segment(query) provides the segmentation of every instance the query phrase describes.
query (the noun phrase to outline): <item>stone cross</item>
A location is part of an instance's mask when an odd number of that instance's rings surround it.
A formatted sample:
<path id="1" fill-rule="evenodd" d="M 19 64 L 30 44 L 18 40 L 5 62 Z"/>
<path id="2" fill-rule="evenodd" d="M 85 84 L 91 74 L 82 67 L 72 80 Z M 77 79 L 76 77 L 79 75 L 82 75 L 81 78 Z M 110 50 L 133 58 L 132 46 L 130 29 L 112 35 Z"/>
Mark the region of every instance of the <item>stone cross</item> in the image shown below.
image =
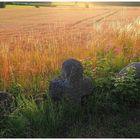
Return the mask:
<path id="1" fill-rule="evenodd" d="M 59 101 L 63 98 L 70 101 L 77 103 L 80 103 L 82 98 L 91 94 L 92 92 L 92 83 L 90 79 L 90 78 L 83 76 L 83 67 L 81 63 L 77 60 L 73 59 L 69 59 L 63 62 L 65 63 L 62 64 L 62 68 L 60 76 L 59 76 L 55 79 L 50 82 L 49 89 L 49 96 L 55 101 Z"/>

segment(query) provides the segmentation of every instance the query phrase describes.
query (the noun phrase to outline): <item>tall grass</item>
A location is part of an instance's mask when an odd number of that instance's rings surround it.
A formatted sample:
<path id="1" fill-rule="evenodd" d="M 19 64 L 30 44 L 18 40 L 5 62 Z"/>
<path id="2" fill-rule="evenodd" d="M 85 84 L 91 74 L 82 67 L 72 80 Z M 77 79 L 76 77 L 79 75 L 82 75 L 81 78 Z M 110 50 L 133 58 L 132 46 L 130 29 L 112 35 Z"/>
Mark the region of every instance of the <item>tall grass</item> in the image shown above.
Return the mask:
<path id="1" fill-rule="evenodd" d="M 69 30 L 66 29 L 51 33 L 50 36 L 44 34 L 38 33 L 39 34 L 32 33 L 28 35 L 21 35 L 17 37 L 9 39 L 0 42 L 0 89 L 3 90 L 9 90 L 13 82 L 20 84 L 24 90 L 24 94 L 39 93 L 44 92 L 48 86 L 48 81 L 57 74 L 59 73 L 62 62 L 66 59 L 72 57 L 82 61 L 88 60 L 92 61 L 93 68 L 95 77 L 99 77 L 105 75 L 109 72 L 114 71 L 119 71 L 122 67 L 126 65 L 132 61 L 139 61 L 140 59 L 139 54 L 140 50 L 139 46 L 140 40 L 139 36 L 140 22 L 139 18 L 129 25 L 127 21 L 125 24 L 120 22 L 107 24 L 104 23 L 94 24 L 91 32 L 86 31 L 75 31 L 75 29 Z"/>
<path id="2" fill-rule="evenodd" d="M 99 80 L 95 82 L 96 87 L 94 87 L 94 91 L 91 96 L 87 99 L 85 103 L 83 101 L 82 105 L 78 104 L 74 104 L 64 100 L 58 103 L 52 102 L 50 98 L 46 101 L 42 101 L 38 106 L 33 98 L 26 98 L 24 95 L 16 96 L 15 100 L 16 102 L 13 111 L 2 119 L 1 120 L 0 137 L 8 137 L 12 138 L 27 137 L 37 138 L 60 137 L 139 137 L 139 131 L 140 127 L 139 116 L 140 112 L 138 106 L 140 102 L 140 93 L 139 95 L 140 87 L 139 89 L 140 80 L 133 78 L 135 78 L 132 73 L 128 75 L 124 81 L 117 77 L 110 78 L 110 76 L 103 78 L 100 82 Z M 132 86 L 129 86 L 131 82 Z M 131 104 L 134 103 L 134 106 Z M 129 105 L 131 105 L 132 109 Z"/>
<path id="3" fill-rule="evenodd" d="M 10 91 L 15 97 L 15 103 L 13 106 L 13 111 L 2 119 L 0 121 L 0 137 L 60 137 L 134 137 L 139 137 L 139 112 L 136 107 L 136 103 L 139 105 L 140 98 L 139 93 L 139 86 L 140 81 L 131 74 L 124 78 L 115 77 L 114 73 L 119 71 L 124 66 L 133 61 L 140 61 L 140 50 L 139 46 L 140 40 L 139 35 L 140 23 L 140 19 L 138 19 L 131 24 L 126 23 L 122 24 L 121 22 L 106 24 L 102 23 L 93 25 L 93 29 L 90 33 L 89 31 L 75 33 L 74 29 L 70 30 L 64 30 L 57 32 L 53 32 L 50 37 L 38 33 L 37 35 L 33 33 L 27 36 L 21 35 L 13 40 L 1 41 L 0 44 L 0 89 Z M 59 103 L 53 103 L 49 98 L 47 102 L 42 100 L 40 104 L 36 104 L 36 103 L 32 96 L 25 97 L 24 95 L 47 93 L 47 91 L 49 80 L 59 73 L 62 62 L 66 59 L 72 57 L 82 61 L 84 68 L 84 73 L 92 78 L 94 83 L 94 92 L 91 97 L 87 99 L 87 105 L 85 102 L 81 105 L 72 104 L 62 101 Z M 136 109 L 129 110 L 127 107 L 132 105 L 133 102 Z"/>

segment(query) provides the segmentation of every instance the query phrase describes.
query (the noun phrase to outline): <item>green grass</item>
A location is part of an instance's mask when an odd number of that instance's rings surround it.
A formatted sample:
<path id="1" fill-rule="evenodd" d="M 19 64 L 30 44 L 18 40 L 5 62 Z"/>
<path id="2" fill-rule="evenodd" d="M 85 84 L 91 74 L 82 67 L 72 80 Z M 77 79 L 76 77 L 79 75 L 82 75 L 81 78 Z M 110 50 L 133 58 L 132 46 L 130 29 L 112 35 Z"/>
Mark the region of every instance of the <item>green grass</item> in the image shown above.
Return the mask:
<path id="1" fill-rule="evenodd" d="M 122 51 L 118 55 L 112 51 L 114 49 L 110 49 L 107 53 L 103 50 L 106 46 L 102 45 L 102 41 L 100 49 L 96 53 L 96 71 L 93 60 L 86 60 L 82 62 L 84 67 L 84 74 L 92 78 L 94 89 L 92 95 L 87 99 L 85 104 L 79 105 L 73 104 L 63 101 L 59 103 L 54 103 L 50 100 L 40 100 L 39 103 L 36 103 L 36 97 L 32 94 L 40 94 L 43 90 L 47 94 L 48 90 L 47 90 L 49 82 L 54 77 L 58 75 L 59 71 L 57 71 L 50 69 L 49 78 L 45 75 L 45 76 L 40 73 L 38 75 L 34 75 L 30 77 L 24 77 L 31 81 L 20 83 L 14 75 L 12 82 L 7 89 L 15 96 L 15 102 L 12 106 L 12 112 L 7 112 L 5 116 L 0 116 L 0 137 L 6 138 L 7 137 L 15 138 L 22 137 L 48 138 L 49 137 L 104 137 L 140 137 L 140 108 L 140 80 L 135 77 L 135 73 L 132 69 L 128 71 L 128 76 L 124 77 L 120 77 L 116 76 L 116 72 L 120 71 L 126 65 L 131 62 L 140 61 L 139 53 L 133 56 L 133 50 L 138 50 L 138 48 L 131 42 L 135 41 L 128 36 L 119 43 L 122 44 Z M 31 6 L 25 6 L 11 5 L 11 8 L 28 8 Z M 3 80 L 0 81 L 1 89 L 3 89 Z M 123 34 L 116 38 L 118 40 L 123 38 Z M 44 81 L 42 85 L 46 87 L 41 88 L 41 81 Z M 2 54 L 6 53 L 2 51 Z M 25 95 L 30 95 L 28 97 Z M 93 55 L 91 52 L 91 56 Z M 34 56 L 30 58 L 34 58 Z"/>
<path id="2" fill-rule="evenodd" d="M 92 63 L 89 59 L 83 62 L 84 70 L 84 74 L 92 78 L 94 89 L 92 94 L 86 101 L 81 104 L 73 104 L 64 100 L 58 103 L 55 103 L 49 99 L 50 100 L 40 100 L 37 104 L 36 97 L 32 96 L 26 96 L 25 92 L 22 88 L 22 86 L 14 81 L 11 86 L 10 91 L 15 97 L 15 102 L 12 107 L 13 112 L 9 113 L 5 116 L 0 119 L 0 137 L 7 138 L 21 138 L 25 137 L 36 138 L 44 138 L 73 137 L 80 138 L 84 137 L 101 138 L 133 138 L 140 138 L 140 108 L 139 110 L 140 104 L 140 79 L 136 77 L 135 69 L 128 69 L 128 75 L 126 76 L 118 77 L 115 72 L 117 70 L 111 67 L 106 61 L 102 60 L 98 63 L 95 78 L 95 71 L 92 70 Z M 35 91 L 40 87 L 36 87 Z M 59 73 L 55 74 L 59 76 Z M 46 94 L 48 92 L 46 89 Z"/>
<path id="3" fill-rule="evenodd" d="M 30 6 L 22 5 L 9 5 L 11 4 L 8 5 L 7 3 L 6 8 L 34 8 L 34 6 Z"/>
<path id="4" fill-rule="evenodd" d="M 73 127 L 72 127 L 70 132 L 69 137 L 88 137 L 113 138 L 119 138 L 123 137 L 128 138 L 133 137 L 140 137 L 139 130 L 140 132 L 140 120 L 138 116 L 140 115 L 140 110 L 132 110 L 129 112 L 125 112 L 116 114 L 107 114 L 109 115 L 103 114 L 97 115 L 97 114 L 86 122 L 85 124 L 81 123 L 77 124 Z"/>
<path id="5" fill-rule="evenodd" d="M 36 104 L 35 99 L 23 96 L 21 88 L 16 82 L 13 86 L 12 92 L 15 96 L 15 104 L 13 104 L 13 112 L 2 118 L 0 124 L 1 125 L 0 132 L 0 137 L 22 138 L 23 137 L 41 138 L 70 137 L 74 137 L 78 138 L 85 137 L 95 137 L 108 138 L 121 137 L 125 138 L 134 137 L 140 137 L 140 108 L 140 90 L 139 86 L 140 82 L 135 76 L 133 71 L 129 71 L 131 72 L 125 77 L 126 81 L 122 85 L 122 81 L 117 81 L 119 78 L 111 74 L 105 77 L 95 79 L 94 84 L 94 91 L 90 97 L 82 105 L 78 104 L 73 104 L 64 100 L 58 103 L 55 103 L 49 99 L 47 101 L 42 100 L 39 104 Z M 132 87 L 134 84 L 138 90 L 138 94 L 137 95 L 135 89 L 128 89 L 128 92 L 126 89 L 127 84 L 131 82 L 133 81 Z M 116 82 L 121 84 L 121 88 L 119 84 L 115 88 Z M 132 95 L 138 97 L 131 100 Z M 118 92 L 119 87 L 121 90 Z M 91 73 L 88 73 L 90 77 Z M 132 104 L 135 102 L 134 106 Z"/>

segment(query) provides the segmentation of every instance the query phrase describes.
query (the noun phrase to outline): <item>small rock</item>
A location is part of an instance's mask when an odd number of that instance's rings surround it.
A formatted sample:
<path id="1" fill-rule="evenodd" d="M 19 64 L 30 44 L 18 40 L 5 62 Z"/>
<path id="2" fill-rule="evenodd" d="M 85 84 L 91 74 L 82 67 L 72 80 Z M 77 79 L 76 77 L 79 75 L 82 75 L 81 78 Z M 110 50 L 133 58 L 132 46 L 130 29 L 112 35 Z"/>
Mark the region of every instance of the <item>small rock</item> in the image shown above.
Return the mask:
<path id="1" fill-rule="evenodd" d="M 11 105 L 13 101 L 12 95 L 10 93 L 2 91 L 0 91 L 0 114 L 1 116 L 10 111 L 11 109 Z"/>
<path id="2" fill-rule="evenodd" d="M 137 76 L 140 76 L 140 62 L 134 62 L 127 65 L 127 66 L 122 69 L 119 73 L 119 75 L 126 75 L 127 73 L 127 68 L 131 67 L 135 68 Z"/>
<path id="3" fill-rule="evenodd" d="M 49 94 L 51 98 L 55 101 L 59 101 L 63 98 L 70 101 L 80 103 L 83 96 L 90 95 L 92 92 L 92 84 L 91 80 L 87 77 L 84 77 L 83 74 L 83 68 L 82 64 L 78 61 L 74 59 L 68 59 L 62 64 L 62 68 L 61 75 L 57 78 L 51 81 L 49 87 Z"/>

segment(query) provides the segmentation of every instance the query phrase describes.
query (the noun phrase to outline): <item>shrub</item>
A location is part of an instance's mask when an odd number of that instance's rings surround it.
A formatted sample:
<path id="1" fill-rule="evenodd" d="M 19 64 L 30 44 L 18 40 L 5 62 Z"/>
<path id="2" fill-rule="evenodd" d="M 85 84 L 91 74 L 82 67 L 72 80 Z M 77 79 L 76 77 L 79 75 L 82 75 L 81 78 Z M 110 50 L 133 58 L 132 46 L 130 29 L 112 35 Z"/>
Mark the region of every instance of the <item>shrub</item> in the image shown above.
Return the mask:
<path id="1" fill-rule="evenodd" d="M 127 75 L 122 76 L 114 77 L 114 87 L 111 94 L 113 100 L 119 104 L 122 105 L 131 106 L 135 106 L 140 103 L 140 87 L 139 89 L 140 80 L 138 77 L 137 79 L 136 73 L 134 68 L 128 68 L 127 71 Z"/>
<path id="2" fill-rule="evenodd" d="M 136 106 L 140 104 L 140 89 L 139 84 L 140 86 L 140 80 L 136 75 L 135 69 L 133 68 L 128 68 L 128 70 L 127 75 L 121 76 L 115 75 L 110 73 L 110 75 L 105 77 L 99 78 L 98 77 L 95 81 L 96 86 L 94 90 L 95 102 L 96 102 L 95 104 L 98 110 L 100 110 L 104 112 L 107 111 L 107 112 L 111 111 L 115 111 L 116 112 L 124 110 L 127 108 L 127 109 L 130 107 L 138 107 Z"/>
<path id="3" fill-rule="evenodd" d="M 6 6 L 5 2 L 0 2 L 0 8 L 5 8 Z"/>
<path id="4" fill-rule="evenodd" d="M 35 5 L 35 8 L 39 8 L 39 5 Z"/>
<path id="5" fill-rule="evenodd" d="M 100 78 L 97 78 L 95 81 L 95 86 L 96 84 L 94 91 L 94 95 L 93 93 L 94 97 L 95 110 L 96 112 L 105 113 L 105 112 L 116 111 L 114 112 L 118 111 L 118 107 L 115 107 L 115 109 L 113 104 L 115 103 L 112 100 L 110 95 L 112 94 L 110 93 L 111 91 L 114 87 L 113 82 L 113 78 L 111 78 L 115 76 L 113 75 L 104 77 Z"/>
<path id="6" fill-rule="evenodd" d="M 84 74 L 88 76 L 93 78 L 94 74 L 93 67 L 93 62 L 90 60 L 86 60 L 82 62 L 82 64 L 84 68 Z"/>
<path id="7" fill-rule="evenodd" d="M 106 58 L 99 58 L 98 62 L 97 60 L 96 72 L 95 70 L 96 77 L 104 77 L 110 75 L 111 70 L 112 66 L 110 61 Z"/>

